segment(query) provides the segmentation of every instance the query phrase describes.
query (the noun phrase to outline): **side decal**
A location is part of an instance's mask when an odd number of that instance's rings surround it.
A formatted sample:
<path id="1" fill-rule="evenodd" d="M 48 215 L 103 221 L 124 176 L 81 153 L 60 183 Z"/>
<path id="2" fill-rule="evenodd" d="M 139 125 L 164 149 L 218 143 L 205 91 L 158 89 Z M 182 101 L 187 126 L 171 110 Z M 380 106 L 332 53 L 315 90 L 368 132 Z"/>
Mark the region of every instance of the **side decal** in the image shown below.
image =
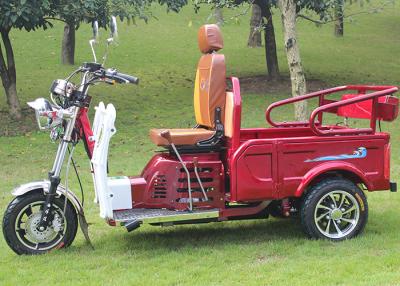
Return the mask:
<path id="1" fill-rule="evenodd" d="M 346 154 L 334 155 L 319 157 L 312 159 L 305 160 L 304 162 L 312 162 L 329 161 L 334 160 L 353 159 L 358 159 L 365 158 L 367 155 L 367 149 L 364 147 L 359 147 L 358 149 L 353 152 L 353 154 Z"/>

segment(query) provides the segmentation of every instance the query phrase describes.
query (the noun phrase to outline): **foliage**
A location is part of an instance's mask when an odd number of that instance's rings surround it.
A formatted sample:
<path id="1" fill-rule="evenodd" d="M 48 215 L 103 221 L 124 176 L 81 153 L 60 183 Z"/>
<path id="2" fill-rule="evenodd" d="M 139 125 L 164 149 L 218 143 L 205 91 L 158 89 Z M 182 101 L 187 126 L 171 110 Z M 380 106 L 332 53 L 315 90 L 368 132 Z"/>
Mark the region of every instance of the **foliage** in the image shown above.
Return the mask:
<path id="1" fill-rule="evenodd" d="M 327 22 L 333 18 L 333 11 L 336 6 L 342 1 L 340 0 L 296 0 L 297 8 L 297 12 L 300 13 L 300 11 L 305 10 L 310 11 L 318 15 L 322 23 L 323 22 Z M 235 8 L 241 5 L 255 3 L 260 2 L 268 6 L 272 7 L 276 7 L 279 0 L 193 0 L 193 3 L 197 12 L 200 8 L 200 5 L 204 4 L 211 5 L 216 7 L 220 7 Z"/>
<path id="2" fill-rule="evenodd" d="M 40 27 L 46 27 L 50 24 L 45 18 L 45 16 L 50 14 L 51 8 L 51 1 L 47 0 L 0 0 L 0 31 L 8 31 L 12 28 L 24 29 L 28 31 L 34 30 Z"/>

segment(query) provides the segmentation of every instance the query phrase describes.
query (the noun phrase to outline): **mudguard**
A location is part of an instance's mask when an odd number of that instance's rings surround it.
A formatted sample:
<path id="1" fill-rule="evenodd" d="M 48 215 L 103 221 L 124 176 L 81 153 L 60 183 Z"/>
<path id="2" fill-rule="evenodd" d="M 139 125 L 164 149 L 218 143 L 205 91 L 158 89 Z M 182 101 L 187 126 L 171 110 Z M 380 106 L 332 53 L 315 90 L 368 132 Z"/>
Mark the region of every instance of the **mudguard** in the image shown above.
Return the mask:
<path id="1" fill-rule="evenodd" d="M 88 224 L 85 217 L 83 208 L 77 196 L 73 192 L 69 190 L 67 192 L 65 187 L 60 184 L 57 189 L 56 193 L 60 196 L 67 196 L 68 200 L 73 206 L 76 212 L 77 212 L 79 224 L 81 229 L 88 244 L 93 248 L 89 237 L 88 230 Z M 50 183 L 47 179 L 42 181 L 36 181 L 24 184 L 17 187 L 12 191 L 12 194 L 17 197 L 34 191 L 41 190 L 45 193 L 47 193 L 49 189 Z"/>
<path id="2" fill-rule="evenodd" d="M 324 163 L 318 165 L 305 174 L 302 181 L 298 187 L 295 193 L 295 197 L 301 197 L 303 193 L 312 180 L 324 173 L 331 171 L 346 171 L 355 175 L 369 190 L 373 190 L 374 187 L 371 181 L 370 182 L 364 173 L 351 163 L 343 161 L 333 161 Z"/>
<path id="3" fill-rule="evenodd" d="M 23 184 L 17 187 L 12 191 L 12 195 L 16 196 L 17 197 L 33 191 L 42 190 L 46 193 L 47 193 L 49 189 L 50 183 L 47 179 L 42 181 L 36 181 Z M 67 198 L 74 207 L 78 215 L 84 215 L 84 211 L 82 206 L 79 200 L 75 194 L 70 190 L 68 190 Z M 62 195 L 65 196 L 66 194 L 66 190 L 64 186 L 60 184 L 57 189 L 57 193 L 60 197 Z"/>

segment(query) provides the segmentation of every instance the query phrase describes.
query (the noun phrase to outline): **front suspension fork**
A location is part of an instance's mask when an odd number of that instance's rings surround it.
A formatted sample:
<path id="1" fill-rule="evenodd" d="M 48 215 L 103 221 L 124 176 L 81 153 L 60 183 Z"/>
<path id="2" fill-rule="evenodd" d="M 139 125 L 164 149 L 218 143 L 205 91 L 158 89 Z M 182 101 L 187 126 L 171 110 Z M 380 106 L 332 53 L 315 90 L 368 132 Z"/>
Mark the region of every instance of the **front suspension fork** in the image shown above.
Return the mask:
<path id="1" fill-rule="evenodd" d="M 54 176 L 52 172 L 49 173 L 49 177 L 50 185 L 48 191 L 46 194 L 45 202 L 43 206 L 43 209 L 41 215 L 41 219 L 39 225 L 39 230 L 42 231 L 46 229 L 50 224 L 53 220 L 53 207 L 54 197 L 55 197 L 57 193 L 56 192 L 61 180 L 59 176 Z"/>
<path id="2" fill-rule="evenodd" d="M 43 231 L 50 225 L 53 219 L 52 215 L 54 198 L 56 196 L 58 187 L 61 181 L 60 176 L 62 167 L 65 157 L 67 151 L 68 145 L 71 141 L 71 137 L 75 124 L 76 119 L 79 111 L 79 107 L 75 107 L 74 114 L 69 121 L 65 130 L 65 134 L 58 147 L 57 152 L 56 158 L 54 162 L 52 170 L 49 174 L 49 178 L 50 184 L 48 191 L 46 194 L 45 202 L 43 206 L 41 217 L 39 224 L 39 230 Z"/>

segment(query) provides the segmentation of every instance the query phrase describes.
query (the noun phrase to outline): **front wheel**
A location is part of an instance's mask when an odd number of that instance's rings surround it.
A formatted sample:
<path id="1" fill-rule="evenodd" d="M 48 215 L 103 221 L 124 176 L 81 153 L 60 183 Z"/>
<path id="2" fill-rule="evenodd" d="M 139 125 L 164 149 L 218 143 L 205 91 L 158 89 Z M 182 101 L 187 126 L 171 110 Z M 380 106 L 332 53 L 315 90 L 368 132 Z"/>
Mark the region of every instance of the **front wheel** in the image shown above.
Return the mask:
<path id="1" fill-rule="evenodd" d="M 78 222 L 76 212 L 72 205 L 68 201 L 64 214 L 64 197 L 55 198 L 53 205 L 53 220 L 49 226 L 41 232 L 38 228 L 40 220 L 45 196 L 42 191 L 30 193 L 17 197 L 10 203 L 5 212 L 3 220 L 3 234 L 7 243 L 13 251 L 19 254 L 40 254 L 45 253 L 51 250 L 69 246 L 74 240 L 77 230 Z"/>
<path id="2" fill-rule="evenodd" d="M 301 220 L 304 231 L 312 238 L 325 238 L 335 241 L 339 241 L 352 238 L 356 236 L 362 232 L 367 222 L 368 216 L 368 206 L 366 198 L 362 190 L 349 180 L 337 178 L 330 178 L 322 181 L 311 188 L 304 198 L 301 210 Z"/>

